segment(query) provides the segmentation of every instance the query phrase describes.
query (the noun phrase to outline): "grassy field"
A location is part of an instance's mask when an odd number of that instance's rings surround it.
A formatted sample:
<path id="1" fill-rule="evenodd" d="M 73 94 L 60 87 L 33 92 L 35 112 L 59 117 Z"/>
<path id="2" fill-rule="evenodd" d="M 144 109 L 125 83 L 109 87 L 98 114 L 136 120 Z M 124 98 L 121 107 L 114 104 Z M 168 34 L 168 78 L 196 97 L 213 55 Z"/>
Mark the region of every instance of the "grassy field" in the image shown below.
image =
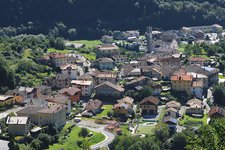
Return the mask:
<path id="1" fill-rule="evenodd" d="M 96 58 L 96 53 L 92 52 L 88 54 L 82 53 L 81 53 L 86 59 L 91 60 L 95 60 Z"/>
<path id="2" fill-rule="evenodd" d="M 179 122 L 179 124 L 183 126 L 191 124 L 207 124 L 207 115 L 204 115 L 203 118 L 194 118 L 187 115 L 185 115 L 184 114 L 183 119 L 182 118 Z"/>
<path id="3" fill-rule="evenodd" d="M 102 109 L 104 109 L 101 113 L 96 115 L 95 118 L 102 118 L 103 116 L 107 116 L 107 113 L 111 111 L 113 107 L 113 105 L 103 105 Z"/>
<path id="4" fill-rule="evenodd" d="M 93 48 L 102 43 L 100 40 L 76 40 L 78 41 L 73 41 L 73 42 L 81 44 L 85 44 L 85 47 L 88 48 Z"/>
<path id="5" fill-rule="evenodd" d="M 82 149 L 77 145 L 77 141 L 81 141 L 84 139 L 81 137 L 79 137 L 79 133 L 81 130 L 81 128 L 77 127 L 73 127 L 71 132 L 70 132 L 67 136 L 66 131 L 71 125 L 67 123 L 61 132 L 59 138 L 59 143 L 52 145 L 49 148 L 49 150 L 56 150 L 64 148 L 62 149 L 67 150 L 71 150 L 78 149 L 76 150 Z M 89 132 L 92 132 L 93 134 L 93 136 L 84 138 L 91 144 L 89 145 L 92 145 L 97 144 L 105 139 L 105 136 L 103 134 L 95 132 L 89 130 Z"/>
<path id="6" fill-rule="evenodd" d="M 154 125 L 150 126 L 146 126 L 140 125 L 137 131 L 138 134 L 153 135 L 154 133 L 155 126 Z"/>
<path id="7" fill-rule="evenodd" d="M 225 76 L 221 75 L 219 75 L 220 80 L 221 79 L 225 79 Z"/>
<path id="8" fill-rule="evenodd" d="M 71 51 L 64 49 L 66 50 L 58 50 L 54 48 L 48 48 L 47 52 L 49 53 L 54 52 L 62 53 L 66 54 L 71 53 Z"/>

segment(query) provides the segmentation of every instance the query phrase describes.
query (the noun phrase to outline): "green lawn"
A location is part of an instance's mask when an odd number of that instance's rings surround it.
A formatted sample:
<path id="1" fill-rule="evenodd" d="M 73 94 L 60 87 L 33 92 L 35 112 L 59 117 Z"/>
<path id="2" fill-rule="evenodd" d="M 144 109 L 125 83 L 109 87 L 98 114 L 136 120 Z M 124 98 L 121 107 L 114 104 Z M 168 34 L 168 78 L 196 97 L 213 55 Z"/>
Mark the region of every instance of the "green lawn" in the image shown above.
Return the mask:
<path id="1" fill-rule="evenodd" d="M 146 126 L 140 125 L 137 131 L 138 134 L 153 135 L 154 133 L 155 126 L 154 125 L 148 126 Z"/>
<path id="2" fill-rule="evenodd" d="M 72 51 L 66 50 L 58 50 L 54 48 L 48 48 L 47 52 L 49 53 L 54 52 L 62 53 L 67 54 L 71 52 Z"/>
<path id="3" fill-rule="evenodd" d="M 86 59 L 91 60 L 95 60 L 96 58 L 96 53 L 92 52 L 88 54 L 82 53 L 81 53 Z"/>
<path id="4" fill-rule="evenodd" d="M 225 79 L 225 76 L 221 75 L 219 75 L 220 80 L 221 79 Z"/>
<path id="5" fill-rule="evenodd" d="M 111 111 L 112 111 L 113 105 L 103 105 L 102 109 L 104 110 L 99 114 L 96 115 L 95 118 L 102 118 L 103 116 L 107 116 L 107 113 Z"/>
<path id="6" fill-rule="evenodd" d="M 74 43 L 85 44 L 85 47 L 88 48 L 93 48 L 102 43 L 100 40 L 78 40 L 73 42 L 76 42 Z"/>
<path id="7" fill-rule="evenodd" d="M 179 123 L 180 125 L 184 126 L 194 124 L 200 124 L 198 125 L 203 124 L 207 124 L 207 115 L 204 115 L 203 118 L 196 118 L 189 116 L 185 114 L 183 117 L 184 118 L 180 120 Z"/>
<path id="8" fill-rule="evenodd" d="M 84 139 L 81 137 L 79 137 L 79 133 L 81 130 L 81 128 L 77 127 L 76 126 L 72 128 L 72 130 L 68 135 L 66 131 L 71 125 L 67 123 L 61 132 L 59 138 L 59 142 L 56 144 L 50 146 L 49 149 L 50 150 L 57 150 L 63 148 L 65 150 L 71 150 L 78 149 L 76 150 L 82 149 L 77 145 L 77 141 L 81 141 Z M 89 130 L 89 132 L 92 132 L 93 134 L 93 136 L 84 138 L 91 144 L 89 145 L 92 145 L 97 144 L 105 139 L 105 136 L 103 134 L 95 132 Z"/>

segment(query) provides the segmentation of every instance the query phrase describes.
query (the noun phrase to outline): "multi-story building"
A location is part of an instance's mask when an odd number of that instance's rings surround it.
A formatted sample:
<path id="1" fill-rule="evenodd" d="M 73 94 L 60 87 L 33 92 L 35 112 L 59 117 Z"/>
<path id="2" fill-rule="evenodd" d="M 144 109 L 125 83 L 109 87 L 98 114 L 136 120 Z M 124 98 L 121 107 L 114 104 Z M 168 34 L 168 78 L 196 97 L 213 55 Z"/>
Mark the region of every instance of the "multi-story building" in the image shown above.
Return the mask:
<path id="1" fill-rule="evenodd" d="M 95 60 L 92 65 L 92 66 L 97 68 L 101 70 L 112 70 L 114 67 L 114 61 L 110 58 L 100 58 L 96 60 Z"/>
<path id="2" fill-rule="evenodd" d="M 61 72 L 61 73 L 65 75 L 69 75 L 70 79 L 73 80 L 77 79 L 77 77 L 81 75 L 82 73 L 83 75 L 83 70 L 81 68 L 74 64 L 68 64 L 60 66 Z"/>
<path id="3" fill-rule="evenodd" d="M 68 88 L 64 88 L 60 90 L 59 89 L 59 94 L 62 94 L 68 97 L 71 101 L 71 103 L 75 102 L 79 102 L 80 101 L 81 91 L 81 90 L 75 87 L 70 87 Z"/>
<path id="4" fill-rule="evenodd" d="M 119 54 L 119 49 L 116 45 L 112 44 L 101 44 L 103 45 L 99 45 L 97 48 L 97 56 L 98 58 L 103 57 L 113 57 L 111 56 L 115 55 Z"/>
<path id="5" fill-rule="evenodd" d="M 55 88 L 59 88 L 59 89 L 67 87 L 71 86 L 70 85 L 70 77 L 69 75 L 61 74 L 57 74 L 56 77 L 50 78 L 52 79 L 47 79 L 47 84 L 52 87 Z"/>
<path id="6" fill-rule="evenodd" d="M 90 96 L 92 94 L 93 88 L 93 81 L 85 80 L 72 80 L 71 82 L 72 86 L 77 88 L 81 90 L 81 95 L 84 96 Z"/>
<path id="7" fill-rule="evenodd" d="M 30 122 L 36 125 L 44 126 L 49 125 L 54 125 L 59 128 L 61 128 L 64 124 L 65 126 L 66 120 L 66 109 L 64 105 L 58 104 L 53 105 L 48 107 L 38 107 L 30 106 L 26 107 L 23 109 L 17 112 L 17 116 L 26 116 L 28 117 Z"/>
<path id="8" fill-rule="evenodd" d="M 95 89 L 95 94 L 98 96 L 104 96 L 117 97 L 121 97 L 125 90 L 125 89 L 118 85 L 116 85 L 110 82 L 107 81 L 99 85 L 95 86 L 94 91 Z"/>
<path id="9" fill-rule="evenodd" d="M 100 84 L 104 83 L 104 82 L 108 81 L 114 84 L 116 84 L 116 74 L 115 74 L 111 72 L 100 72 L 96 77 L 96 81 L 97 79 L 96 83 L 97 85 Z"/>
<path id="10" fill-rule="evenodd" d="M 192 85 L 193 77 L 190 75 L 185 74 L 181 74 L 179 75 L 175 75 L 171 77 L 172 90 L 176 91 L 180 91 L 185 92 L 189 95 L 193 94 L 192 93 Z"/>
<path id="11" fill-rule="evenodd" d="M 51 62 L 57 67 L 61 67 L 59 66 L 63 65 L 67 64 L 67 56 L 65 54 L 59 53 L 50 53 L 49 55 Z"/>

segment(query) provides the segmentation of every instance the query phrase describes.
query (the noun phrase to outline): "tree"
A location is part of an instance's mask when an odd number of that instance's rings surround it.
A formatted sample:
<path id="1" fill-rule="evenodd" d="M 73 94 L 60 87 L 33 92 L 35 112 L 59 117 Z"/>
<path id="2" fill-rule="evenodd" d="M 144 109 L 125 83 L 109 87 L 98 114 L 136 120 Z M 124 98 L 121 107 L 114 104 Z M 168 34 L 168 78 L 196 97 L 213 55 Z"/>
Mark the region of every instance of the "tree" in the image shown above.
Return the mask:
<path id="1" fill-rule="evenodd" d="M 80 136 L 84 138 L 87 137 L 89 133 L 87 129 L 85 128 L 81 128 L 81 132 L 80 130 L 79 135 Z"/>
<path id="2" fill-rule="evenodd" d="M 62 38 L 56 38 L 55 44 L 55 48 L 60 50 L 64 50 L 65 48 L 64 39 Z"/>
<path id="3" fill-rule="evenodd" d="M 84 150 L 90 150 L 91 148 L 90 147 L 90 143 L 84 139 L 82 142 L 81 146 L 83 149 Z"/>
<path id="4" fill-rule="evenodd" d="M 75 40 L 76 39 L 76 35 L 77 33 L 76 29 L 72 28 L 68 30 L 68 35 L 70 40 Z"/>
<path id="5" fill-rule="evenodd" d="M 158 123 L 155 128 L 155 135 L 158 140 L 164 143 L 169 137 L 169 130 L 168 126 L 164 123 Z"/>
<path id="6" fill-rule="evenodd" d="M 172 136 L 171 145 L 171 149 L 181 150 L 185 150 L 186 144 L 187 144 L 186 137 L 184 133 L 177 133 Z"/>
<path id="7" fill-rule="evenodd" d="M 152 91 L 151 87 L 147 86 L 144 86 L 142 90 L 141 88 L 141 91 L 138 92 L 135 99 L 139 100 L 139 101 L 146 97 L 151 96 L 152 95 Z"/>
<path id="8" fill-rule="evenodd" d="M 36 150 L 41 150 L 42 148 L 41 147 L 42 143 L 43 142 L 38 139 L 34 139 L 30 144 L 30 148 L 31 147 Z"/>
<path id="9" fill-rule="evenodd" d="M 225 97 L 224 99 L 225 95 L 225 84 L 223 83 L 218 83 L 220 84 L 216 84 L 213 89 L 213 95 L 215 104 L 222 106 L 224 106 L 225 104 Z"/>
<path id="10" fill-rule="evenodd" d="M 48 134 L 42 133 L 40 134 L 39 135 L 37 139 L 41 141 L 42 143 L 41 148 L 45 149 L 49 147 L 47 146 L 49 146 L 51 142 L 51 138 Z"/>

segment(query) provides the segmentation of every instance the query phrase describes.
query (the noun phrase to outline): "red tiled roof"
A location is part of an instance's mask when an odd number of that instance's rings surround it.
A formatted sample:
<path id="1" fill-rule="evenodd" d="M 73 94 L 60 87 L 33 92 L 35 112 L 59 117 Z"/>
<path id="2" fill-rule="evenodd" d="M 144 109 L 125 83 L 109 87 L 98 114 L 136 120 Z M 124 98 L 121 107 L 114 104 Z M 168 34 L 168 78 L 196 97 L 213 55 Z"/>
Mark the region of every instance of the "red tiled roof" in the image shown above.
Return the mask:
<path id="1" fill-rule="evenodd" d="M 181 80 L 188 81 L 192 81 L 193 77 L 190 75 L 185 75 L 187 74 L 183 75 L 175 75 L 171 77 L 171 81 L 177 81 Z"/>

